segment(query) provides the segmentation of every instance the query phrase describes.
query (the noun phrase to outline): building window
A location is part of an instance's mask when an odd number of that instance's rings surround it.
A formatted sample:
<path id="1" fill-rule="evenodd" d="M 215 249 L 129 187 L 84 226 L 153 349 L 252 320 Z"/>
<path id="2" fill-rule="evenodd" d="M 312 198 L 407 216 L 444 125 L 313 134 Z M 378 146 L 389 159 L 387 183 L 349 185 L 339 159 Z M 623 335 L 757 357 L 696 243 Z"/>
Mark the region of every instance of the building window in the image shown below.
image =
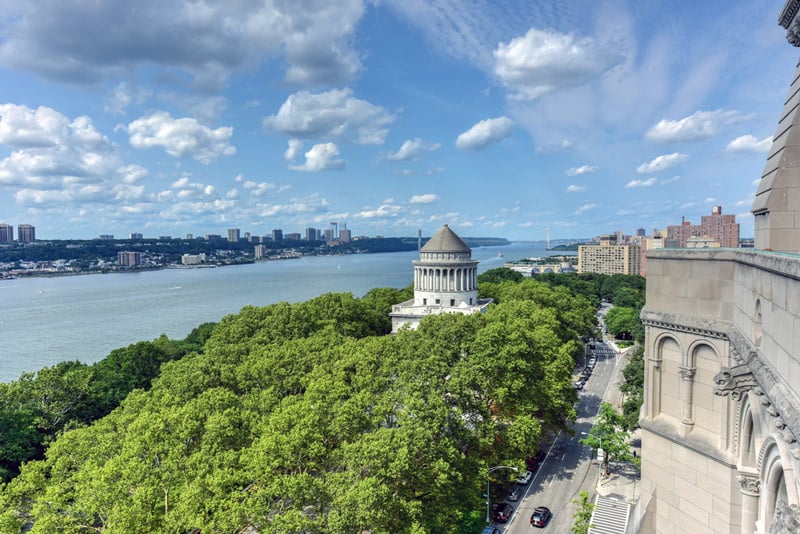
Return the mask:
<path id="1" fill-rule="evenodd" d="M 427 299 L 425 298 L 423 298 L 423 305 L 427 305 Z"/>
<path id="2" fill-rule="evenodd" d="M 435 301 L 435 304 L 439 305 L 440 303 L 440 299 L 437 298 Z"/>
<path id="3" fill-rule="evenodd" d="M 455 299 L 451 299 L 450 302 L 450 306 L 453 307 L 455 306 Z"/>

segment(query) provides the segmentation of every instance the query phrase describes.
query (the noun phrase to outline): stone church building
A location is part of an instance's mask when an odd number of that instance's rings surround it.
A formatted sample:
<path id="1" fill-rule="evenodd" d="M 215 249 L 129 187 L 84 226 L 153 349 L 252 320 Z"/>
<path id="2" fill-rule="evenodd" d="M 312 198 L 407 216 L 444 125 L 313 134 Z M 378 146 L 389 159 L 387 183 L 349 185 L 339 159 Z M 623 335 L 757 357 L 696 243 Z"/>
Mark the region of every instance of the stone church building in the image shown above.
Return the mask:
<path id="1" fill-rule="evenodd" d="M 396 333 L 403 325 L 415 329 L 424 316 L 445 313 L 455 313 L 468 314 L 484 312 L 493 299 L 478 299 L 477 274 L 478 261 L 472 259 L 470 247 L 454 232 L 447 225 L 443 225 L 420 250 L 420 259 L 414 261 L 414 298 L 394 306 L 390 314 L 392 321 L 392 332 Z"/>
<path id="2" fill-rule="evenodd" d="M 754 202 L 755 249 L 665 249 L 648 251 L 647 296 L 641 317 L 646 329 L 645 356 L 645 398 L 640 421 L 642 432 L 642 495 L 632 518 L 633 530 L 644 533 L 800 533 L 800 304 L 800 66 L 791 85 Z M 788 41 L 800 47 L 800 0 L 788 0 L 778 22 L 788 30 Z"/>

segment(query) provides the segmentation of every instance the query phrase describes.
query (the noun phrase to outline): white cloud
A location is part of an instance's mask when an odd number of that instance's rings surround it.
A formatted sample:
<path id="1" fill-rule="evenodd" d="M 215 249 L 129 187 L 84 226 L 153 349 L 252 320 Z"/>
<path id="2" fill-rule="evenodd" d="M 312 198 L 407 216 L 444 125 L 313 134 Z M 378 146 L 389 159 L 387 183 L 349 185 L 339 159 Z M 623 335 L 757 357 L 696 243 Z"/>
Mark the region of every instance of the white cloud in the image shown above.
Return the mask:
<path id="1" fill-rule="evenodd" d="M 572 35 L 530 28 L 524 37 L 516 38 L 507 43 L 500 43 L 494 51 L 495 65 L 493 70 L 505 86 L 509 88 L 513 99 L 535 99 L 542 95 L 559 89 L 581 85 L 600 76 L 621 62 L 622 58 L 619 53 L 608 44 L 601 44 L 590 38 L 577 39 Z"/>
<path id="2" fill-rule="evenodd" d="M 424 151 L 434 151 L 440 149 L 440 144 L 425 144 L 421 138 L 414 138 L 416 139 L 404 141 L 399 150 L 393 153 L 391 152 L 386 155 L 386 159 L 397 161 L 418 160 L 421 155 Z"/>
<path id="3" fill-rule="evenodd" d="M 332 143 L 315 144 L 309 151 L 305 153 L 305 162 L 300 165 L 291 165 L 288 167 L 292 170 L 310 172 L 315 172 L 334 169 L 342 169 L 345 165 L 344 160 L 338 159 L 339 151 L 337 145 Z"/>
<path id="4" fill-rule="evenodd" d="M 85 116 L 79 116 L 72 120 L 55 110 L 45 107 L 40 107 L 34 110 L 25 106 L 6 104 L 0 106 L 0 144 L 18 148 L 0 162 L 0 184 L 21 186 L 37 190 L 64 187 L 75 188 L 75 184 L 115 179 L 119 162 L 114 145 L 103 135 L 96 130 L 91 120 Z M 71 198 L 78 198 L 75 192 Z"/>
<path id="5" fill-rule="evenodd" d="M 148 116 L 142 117 L 130 123 L 127 128 L 130 143 L 134 148 L 141 149 L 156 147 L 162 147 L 170 155 L 174 157 L 191 157 L 204 164 L 208 164 L 224 156 L 229 156 L 236 153 L 236 149 L 229 142 L 233 132 L 233 127 L 221 127 L 213 130 L 199 123 L 195 118 L 173 118 L 168 112 L 155 112 Z"/>
<path id="6" fill-rule="evenodd" d="M 294 160 L 300 152 L 303 146 L 303 142 L 297 139 L 290 139 L 288 142 L 288 146 L 284 154 L 285 159 L 290 162 Z"/>
<path id="7" fill-rule="evenodd" d="M 566 190 L 569 194 L 570 193 L 582 192 L 586 190 L 586 187 L 577 185 L 569 185 Z"/>
<path id="8" fill-rule="evenodd" d="M 381 107 L 353 97 L 351 88 L 344 88 L 315 94 L 303 91 L 290 95 L 280 108 L 277 114 L 267 117 L 262 121 L 265 127 L 296 137 L 308 139 L 328 136 L 351 139 L 360 144 L 382 144 L 388 131 L 388 127 L 394 120 L 394 116 Z"/>
<path id="9" fill-rule="evenodd" d="M 571 168 L 566 171 L 566 175 L 572 177 L 592 173 L 598 171 L 598 166 L 584 165 L 583 166 Z"/>
<path id="10" fill-rule="evenodd" d="M 597 204 L 587 203 L 582 206 L 576 210 L 575 214 L 580 215 L 597 207 Z"/>
<path id="11" fill-rule="evenodd" d="M 565 139 L 560 142 L 556 143 L 541 145 L 537 146 L 535 150 L 536 154 L 543 153 L 551 153 L 567 151 L 573 148 L 575 145 L 574 141 L 567 139 Z"/>
<path id="12" fill-rule="evenodd" d="M 716 111 L 699 111 L 678 120 L 669 120 L 663 119 L 648 130 L 645 136 L 649 141 L 662 142 L 688 141 L 707 138 L 715 135 L 720 127 L 738 122 L 746 119 L 737 111 L 714 110 Z"/>
<path id="13" fill-rule="evenodd" d="M 440 199 L 436 194 L 423 194 L 421 195 L 415 195 L 411 197 L 410 202 L 412 204 L 427 204 L 432 203 Z"/>
<path id="14" fill-rule="evenodd" d="M 26 106 L 20 106 L 12 104 L 0 105 L 0 143 L 19 148 L 37 148 L 55 146 L 68 136 L 69 122 L 68 118 L 51 108 L 41 106 L 34 111 Z"/>
<path id="15" fill-rule="evenodd" d="M 380 218 L 391 218 L 396 217 L 401 213 L 403 209 L 401 206 L 389 204 L 383 204 L 377 208 L 373 209 L 364 210 L 356 214 L 355 217 L 367 219 Z"/>
<path id="16" fill-rule="evenodd" d="M 735 153 L 765 153 L 769 152 L 773 138 L 771 137 L 766 137 L 760 140 L 754 136 L 748 134 L 743 136 L 738 137 L 729 143 L 726 148 L 727 151 Z"/>
<path id="17" fill-rule="evenodd" d="M 666 154 L 658 156 L 649 162 L 641 164 L 637 168 L 637 172 L 641 174 L 645 174 L 657 172 L 673 167 L 687 160 L 688 156 L 685 154 L 675 152 L 677 153 Z"/>
<path id="18" fill-rule="evenodd" d="M 292 84 L 339 84 L 348 82 L 361 68 L 360 58 L 351 45 L 356 26 L 367 8 L 362 0 L 309 0 L 301 3 L 266 0 L 259 2 L 217 2 L 187 3 L 180 0 L 137 0 L 135 10 L 120 2 L 53 2 L 49 0 L 27 0 L 23 2 L 4 3 L 4 39 L 0 45 L 0 62 L 11 67 L 29 71 L 50 79 L 75 83 L 95 83 L 104 79 L 125 79 L 139 70 L 149 69 L 178 78 L 181 72 L 189 74 L 197 85 L 209 88 L 220 88 L 233 71 L 256 65 L 276 56 L 283 56 L 287 65 L 285 79 Z"/>
<path id="19" fill-rule="evenodd" d="M 316 193 L 304 198 L 292 198 L 288 204 L 267 204 L 261 205 L 259 215 L 261 217 L 270 217 L 278 215 L 283 215 L 283 216 L 299 214 L 305 215 L 310 214 L 327 213 L 329 204 L 327 200 Z M 332 217 L 337 219 L 347 218 L 346 215 L 339 217 Z M 318 222 L 322 219 L 315 217 L 314 221 Z"/>
<path id="20" fill-rule="evenodd" d="M 635 179 L 628 182 L 625 187 L 628 188 L 649 187 L 655 185 L 657 182 L 657 178 L 652 177 L 645 180 Z"/>
<path id="21" fill-rule="evenodd" d="M 479 150 L 494 142 L 499 141 L 511 135 L 514 125 L 513 121 L 507 117 L 503 116 L 502 117 L 483 120 L 474 125 L 468 130 L 460 134 L 456 141 L 456 147 L 463 150 Z"/>
<path id="22" fill-rule="evenodd" d="M 265 195 L 269 193 L 273 193 L 278 189 L 276 185 L 271 183 L 262 182 L 258 183 L 251 181 L 244 181 L 243 188 L 248 191 L 252 197 L 257 197 Z"/>

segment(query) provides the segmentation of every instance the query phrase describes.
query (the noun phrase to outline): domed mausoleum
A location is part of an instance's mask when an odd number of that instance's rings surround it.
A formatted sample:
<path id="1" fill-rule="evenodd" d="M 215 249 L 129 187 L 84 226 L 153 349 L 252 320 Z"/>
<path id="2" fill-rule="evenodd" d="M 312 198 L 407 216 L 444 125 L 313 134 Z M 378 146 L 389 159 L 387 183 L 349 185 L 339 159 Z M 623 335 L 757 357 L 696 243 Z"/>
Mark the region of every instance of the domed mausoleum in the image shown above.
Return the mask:
<path id="1" fill-rule="evenodd" d="M 471 250 L 462 239 L 446 225 L 443 225 L 420 250 L 420 259 L 413 262 L 414 266 L 414 298 L 394 306 L 391 313 L 393 334 L 405 325 L 416 328 L 422 318 L 427 315 L 446 313 L 455 313 L 470 314 L 478 312 L 483 313 L 493 299 L 479 299 L 477 288 L 477 267 L 479 262 L 471 258 Z"/>

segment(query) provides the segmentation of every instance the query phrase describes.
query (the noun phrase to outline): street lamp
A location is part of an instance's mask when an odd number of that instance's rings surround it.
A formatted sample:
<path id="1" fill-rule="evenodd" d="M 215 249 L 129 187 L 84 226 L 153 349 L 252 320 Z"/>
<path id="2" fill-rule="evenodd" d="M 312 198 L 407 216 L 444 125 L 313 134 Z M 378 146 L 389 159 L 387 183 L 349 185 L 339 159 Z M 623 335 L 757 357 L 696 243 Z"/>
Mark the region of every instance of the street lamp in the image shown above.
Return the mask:
<path id="1" fill-rule="evenodd" d="M 486 514 L 486 523 L 489 523 L 491 521 L 490 516 L 490 474 L 498 470 L 505 469 L 513 470 L 514 472 L 518 471 L 517 467 L 505 466 L 495 466 L 488 469 L 487 474 L 487 484 L 486 499 L 487 503 Z"/>

